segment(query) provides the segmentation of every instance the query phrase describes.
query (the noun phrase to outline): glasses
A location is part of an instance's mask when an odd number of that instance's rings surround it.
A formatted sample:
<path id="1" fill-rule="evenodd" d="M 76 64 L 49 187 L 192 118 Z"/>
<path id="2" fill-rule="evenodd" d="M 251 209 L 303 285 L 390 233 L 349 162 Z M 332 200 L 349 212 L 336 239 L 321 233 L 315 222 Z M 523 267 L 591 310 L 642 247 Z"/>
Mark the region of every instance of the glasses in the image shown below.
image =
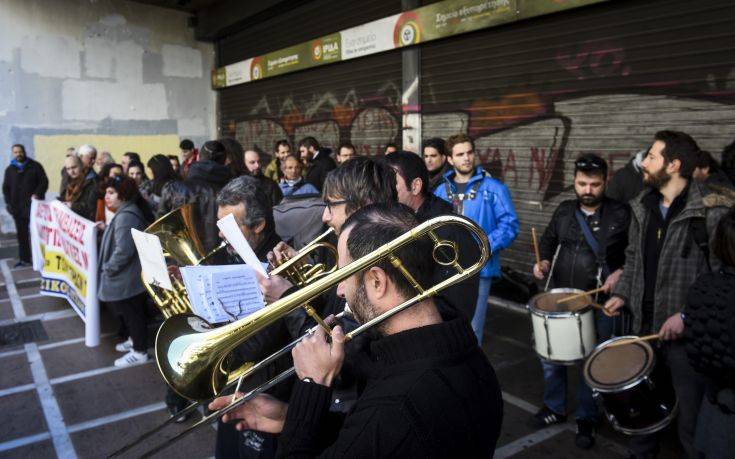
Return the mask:
<path id="1" fill-rule="evenodd" d="M 575 167 L 579 169 L 601 169 L 605 167 L 605 166 L 600 160 L 596 159 L 590 159 L 584 158 L 582 159 L 578 159 L 575 163 Z"/>
<path id="2" fill-rule="evenodd" d="M 345 204 L 348 202 L 345 200 L 340 200 L 332 201 L 325 199 L 324 202 L 331 217 L 332 213 L 332 206 L 343 205 L 341 204 Z"/>

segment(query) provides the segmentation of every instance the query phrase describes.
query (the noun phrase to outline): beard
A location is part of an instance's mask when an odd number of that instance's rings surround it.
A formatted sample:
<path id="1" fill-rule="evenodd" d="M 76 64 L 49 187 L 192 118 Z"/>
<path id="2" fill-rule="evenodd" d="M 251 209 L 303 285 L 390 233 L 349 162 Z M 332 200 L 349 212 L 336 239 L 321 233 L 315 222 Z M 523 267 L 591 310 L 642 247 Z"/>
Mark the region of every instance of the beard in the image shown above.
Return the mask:
<path id="1" fill-rule="evenodd" d="M 662 168 L 657 172 L 652 174 L 644 170 L 643 173 L 643 180 L 645 185 L 649 185 L 659 190 L 669 182 L 672 177 Z"/>
<path id="2" fill-rule="evenodd" d="M 363 324 L 376 317 L 378 313 L 373 305 L 369 301 L 364 284 L 361 279 L 360 286 L 356 289 L 354 297 L 348 305 L 358 323 Z"/>
<path id="3" fill-rule="evenodd" d="M 583 205 L 592 207 L 597 205 L 601 202 L 603 198 L 603 194 L 598 195 L 590 194 L 586 194 L 580 195 L 575 192 L 578 200 Z"/>

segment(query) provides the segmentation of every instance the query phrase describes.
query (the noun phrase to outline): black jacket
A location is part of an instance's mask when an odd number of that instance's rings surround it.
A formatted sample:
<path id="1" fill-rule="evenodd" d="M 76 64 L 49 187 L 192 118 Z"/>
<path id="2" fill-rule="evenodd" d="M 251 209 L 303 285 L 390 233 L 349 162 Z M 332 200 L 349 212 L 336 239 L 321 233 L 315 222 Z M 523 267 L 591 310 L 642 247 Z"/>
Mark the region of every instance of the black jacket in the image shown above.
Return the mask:
<path id="1" fill-rule="evenodd" d="M 310 183 L 316 187 L 321 193 L 326 176 L 329 172 L 337 167 L 335 162 L 330 156 L 331 150 L 326 148 L 321 148 L 316 157 L 312 159 L 312 161 L 307 170 L 305 178 L 306 182 Z"/>
<path id="2" fill-rule="evenodd" d="M 218 235 L 219 231 L 216 225 L 218 207 L 216 203 L 217 194 L 232 177 L 228 168 L 214 161 L 206 160 L 193 163 L 184 182 L 189 192 L 188 202 L 196 202 L 201 223 L 198 227 L 200 231 L 200 236 L 207 252 L 213 249 L 221 242 Z"/>
<path id="3" fill-rule="evenodd" d="M 561 246 L 553 274 L 553 285 L 557 287 L 569 287 L 587 290 L 597 287 L 597 276 L 598 268 L 597 257 L 587 242 L 575 216 L 578 205 L 577 200 L 568 200 L 561 203 L 554 213 L 540 241 L 540 259 L 552 261 L 558 244 Z M 611 273 L 623 266 L 625 261 L 624 254 L 628 239 L 627 235 L 630 219 L 630 210 L 627 204 L 605 198 L 600 209 L 601 213 L 601 239 L 604 243 L 607 265 Z"/>
<path id="4" fill-rule="evenodd" d="M 283 198 L 283 193 L 278 184 L 269 178 L 262 174 L 262 172 L 258 175 L 253 177 L 259 180 L 259 186 L 270 199 L 271 205 L 273 207 L 279 204 Z"/>
<path id="5" fill-rule="evenodd" d="M 368 350 L 357 355 L 362 372 L 362 391 L 352 411 L 344 418 L 329 412 L 331 389 L 314 383 L 296 381 L 279 444 L 278 458 L 334 457 L 479 458 L 492 457 L 498 439 L 502 421 L 503 405 L 499 385 L 493 369 L 478 345 L 468 322 L 461 318 L 410 330 L 381 338 L 371 343 Z"/>
<path id="6" fill-rule="evenodd" d="M 466 280 L 456 284 L 446 289 L 440 294 L 448 305 L 468 320 L 472 320 L 477 302 L 479 282 L 479 273 Z M 441 238 L 456 242 L 460 248 L 458 261 L 462 266 L 467 267 L 477 261 L 477 244 L 468 232 L 455 226 L 449 226 L 436 231 L 437 235 Z M 438 216 L 447 215 L 456 215 L 453 211 L 452 205 L 446 201 L 430 194 L 415 214 L 420 222 L 424 222 Z M 436 263 L 432 281 L 437 283 L 457 273 L 454 268 L 440 265 Z M 440 312 L 444 313 L 440 305 L 446 303 L 439 303 Z"/>
<path id="7" fill-rule="evenodd" d="M 82 190 L 76 200 L 71 203 L 71 209 L 79 215 L 94 222 L 96 218 L 97 202 L 99 196 L 98 181 L 92 178 L 86 178 L 83 184 Z M 63 189 L 59 198 L 63 200 L 66 193 L 66 189 Z"/>
<path id="8" fill-rule="evenodd" d="M 626 203 L 638 195 L 644 188 L 642 171 L 639 171 L 634 164 L 636 157 L 635 155 L 625 166 L 614 173 L 607 186 L 605 196 L 620 202 Z"/>
<path id="9" fill-rule="evenodd" d="M 30 158 L 26 158 L 26 163 L 22 171 L 11 164 L 5 170 L 3 185 L 3 193 L 7 209 L 10 214 L 17 218 L 22 217 L 29 218 L 30 212 L 31 196 L 35 195 L 40 199 L 44 199 L 44 195 L 48 188 L 48 179 L 42 165 Z"/>

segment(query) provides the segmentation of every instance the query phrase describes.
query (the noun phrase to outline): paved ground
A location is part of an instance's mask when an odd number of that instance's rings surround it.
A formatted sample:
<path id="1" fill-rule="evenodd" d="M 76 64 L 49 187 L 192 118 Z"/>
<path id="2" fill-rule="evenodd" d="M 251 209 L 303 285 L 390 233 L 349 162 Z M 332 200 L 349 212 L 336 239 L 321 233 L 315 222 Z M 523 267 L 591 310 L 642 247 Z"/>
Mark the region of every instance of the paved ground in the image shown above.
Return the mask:
<path id="1" fill-rule="evenodd" d="M 21 322 L 39 321 L 49 338 L 13 347 L 0 347 L 0 458 L 52 457 L 75 458 L 95 458 L 104 456 L 166 418 L 167 414 L 163 403 L 164 385 L 153 363 L 122 370 L 112 367 L 113 360 L 120 355 L 113 350 L 115 321 L 107 315 L 102 316 L 103 342 L 96 348 L 86 348 L 83 341 L 83 323 L 63 300 L 39 296 L 38 291 L 38 275 L 29 269 L 11 270 L 12 260 L 0 260 L 3 277 L 0 281 L 0 326 Z M 484 347 L 500 378 L 505 402 L 503 430 L 495 458 L 548 458 L 619 458 L 625 455 L 625 438 L 603 424 L 596 445 L 591 451 L 581 451 L 574 446 L 574 425 L 570 423 L 536 431 L 527 427 L 527 418 L 541 406 L 542 385 L 540 365 L 531 348 L 529 319 L 515 308 L 492 306 L 489 311 Z M 156 457 L 208 458 L 213 455 L 215 430 L 206 428 Z M 661 457 L 679 457 L 673 435 L 667 435 L 667 447 Z M 570 369 L 569 381 L 576 381 L 576 369 Z M 569 390 L 571 401 L 575 392 L 573 383 Z"/>

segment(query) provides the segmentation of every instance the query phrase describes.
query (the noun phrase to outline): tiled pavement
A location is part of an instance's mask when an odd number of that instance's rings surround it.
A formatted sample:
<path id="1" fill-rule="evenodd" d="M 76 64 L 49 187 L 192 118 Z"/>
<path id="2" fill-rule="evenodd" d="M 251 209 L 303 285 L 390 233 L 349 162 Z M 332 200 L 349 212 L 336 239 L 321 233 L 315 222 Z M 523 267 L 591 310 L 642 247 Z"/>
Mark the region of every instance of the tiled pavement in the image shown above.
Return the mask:
<path id="1" fill-rule="evenodd" d="M 83 323 L 62 300 L 38 295 L 37 274 L 29 269 L 11 270 L 11 259 L 0 260 L 3 276 L 0 281 L 0 326 L 19 321 L 40 320 L 49 339 L 14 347 L 0 347 L 0 458 L 52 457 L 79 458 L 103 457 L 168 417 L 163 402 L 165 387 L 153 363 L 120 370 L 111 365 L 119 354 L 113 350 L 115 320 L 102 312 L 102 340 L 97 348 L 85 348 Z M 530 325 L 525 313 L 506 306 L 492 306 L 489 311 L 484 347 L 500 379 L 505 401 L 503 429 L 495 458 L 550 458 L 619 458 L 625 455 L 625 438 L 602 425 L 596 446 L 591 451 L 581 451 L 574 446 L 574 425 L 569 423 L 535 431 L 527 426 L 528 417 L 541 405 L 542 385 L 540 365 L 530 346 Z M 213 456 L 215 431 L 207 427 L 155 457 L 207 458 Z M 662 457 L 679 457 L 673 436 L 669 433 Z M 569 396 L 573 411 L 577 370 L 571 367 Z M 176 426 L 169 432 L 176 432 L 193 421 Z"/>

